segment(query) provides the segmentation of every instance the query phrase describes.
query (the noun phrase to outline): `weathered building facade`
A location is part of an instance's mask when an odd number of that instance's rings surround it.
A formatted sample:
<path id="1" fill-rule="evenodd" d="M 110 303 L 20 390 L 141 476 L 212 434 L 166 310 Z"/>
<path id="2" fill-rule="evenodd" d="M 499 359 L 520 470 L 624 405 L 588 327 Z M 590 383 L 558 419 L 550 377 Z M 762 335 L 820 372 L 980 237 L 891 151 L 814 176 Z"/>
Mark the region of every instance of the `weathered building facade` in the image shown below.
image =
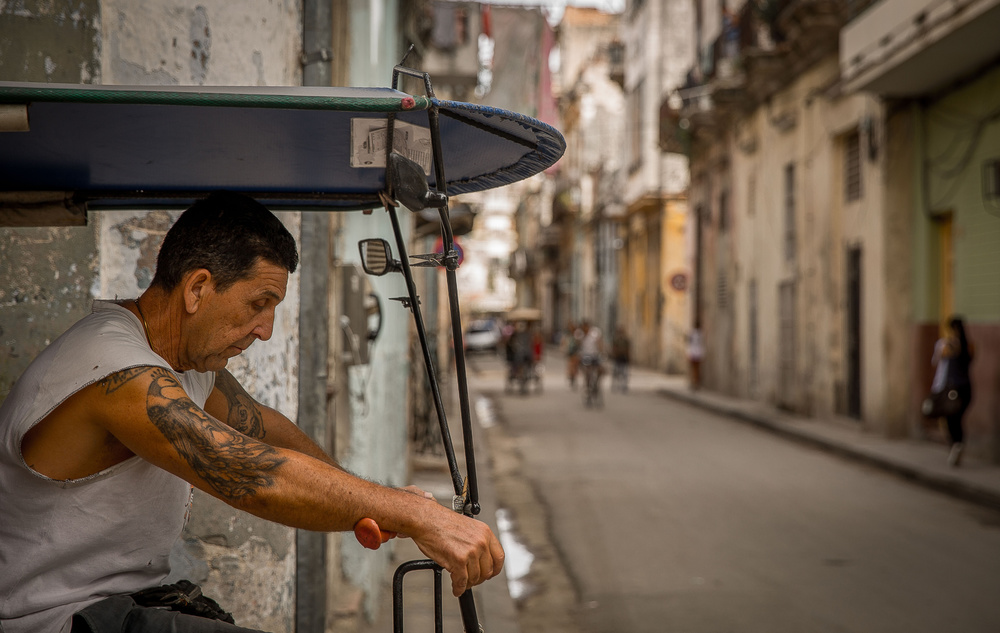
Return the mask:
<path id="1" fill-rule="evenodd" d="M 686 146 L 691 159 L 690 203 L 693 221 L 695 320 L 705 333 L 704 383 L 709 389 L 759 400 L 803 414 L 856 420 L 861 428 L 893 437 L 941 437 L 919 414 L 919 403 L 930 387 L 930 353 L 942 322 L 953 312 L 967 317 L 973 343 L 995 347 L 998 297 L 997 228 L 992 186 L 996 127 L 996 45 L 985 35 L 1000 16 L 996 2 L 971 2 L 962 12 L 952 12 L 936 2 L 851 2 L 841 0 L 780 0 L 772 2 L 695 2 L 699 57 L 683 89 L 664 104 L 661 137 L 664 144 Z M 967 416 L 970 451 L 980 456 L 997 458 L 997 370 L 995 360 L 979 358 L 973 366 L 973 384 L 979 386 Z"/>
<path id="2" fill-rule="evenodd" d="M 625 123 L 621 115 L 624 109 L 623 92 L 612 76 L 620 66 L 620 16 L 591 9 L 568 8 L 559 26 L 560 63 L 558 89 L 562 130 L 568 146 L 555 183 L 557 200 L 552 225 L 559 236 L 561 255 L 552 298 L 558 297 L 559 327 L 586 319 L 606 332 L 614 326 L 619 317 L 618 250 L 616 246 L 623 210 L 621 185 L 624 179 L 623 146 Z"/>
<path id="3" fill-rule="evenodd" d="M 838 36 L 845 19 L 842 2 L 789 2 L 768 14 L 749 1 L 724 14 L 713 10 L 715 3 L 699 4 L 701 63 L 681 96 L 679 116 L 667 132 L 680 136 L 690 130 L 691 206 L 697 219 L 695 246 L 696 321 L 700 322 L 707 346 L 702 379 L 708 388 L 743 397 L 757 398 L 800 413 L 824 416 L 845 415 L 899 434 L 903 408 L 889 397 L 887 377 L 905 369 L 907 355 L 902 346 L 887 354 L 869 352 L 905 323 L 906 287 L 896 284 L 892 235 L 883 212 L 885 155 L 879 145 L 881 105 L 866 95 L 843 95 L 839 87 Z"/>
<path id="4" fill-rule="evenodd" d="M 633 362 L 672 373 L 681 372 L 684 366 L 685 344 L 690 322 L 686 280 L 690 273 L 685 237 L 688 212 L 688 161 L 681 148 L 658 144 L 659 108 L 664 99 L 683 83 L 694 56 L 692 4 L 686 0 L 627 2 L 622 27 L 622 40 L 625 46 L 623 81 L 625 96 L 625 165 L 624 192 L 625 218 L 621 239 L 619 321 L 632 338 Z"/>
<path id="5" fill-rule="evenodd" d="M 886 192 L 883 213 L 899 220 L 890 227 L 894 237 L 910 247 L 890 254 L 907 270 L 899 281 L 909 289 L 909 313 L 905 328 L 892 336 L 893 343 L 912 351 L 911 360 L 895 378 L 892 397 L 903 404 L 910 433 L 925 431 L 918 404 L 929 388 L 933 371 L 930 362 L 934 342 L 950 315 L 963 316 L 976 354 L 971 370 L 974 396 L 966 416 L 967 450 L 979 456 L 1000 462 L 1000 363 L 994 350 L 1000 349 L 1000 123 L 1000 43 L 995 36 L 1000 25 L 1000 1 L 974 0 L 954 6 L 927 1 L 881 0 L 854 4 L 841 36 L 840 69 L 845 91 L 874 94 L 885 103 L 882 144 L 891 164 L 884 175 Z"/>

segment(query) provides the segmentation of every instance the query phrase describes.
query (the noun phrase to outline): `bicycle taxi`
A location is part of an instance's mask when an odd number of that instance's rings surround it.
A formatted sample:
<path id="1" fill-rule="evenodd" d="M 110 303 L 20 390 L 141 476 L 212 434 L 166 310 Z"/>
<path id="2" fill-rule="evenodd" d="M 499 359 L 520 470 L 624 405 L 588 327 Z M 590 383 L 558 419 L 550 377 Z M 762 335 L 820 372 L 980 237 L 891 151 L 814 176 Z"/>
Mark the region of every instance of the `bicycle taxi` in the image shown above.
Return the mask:
<path id="1" fill-rule="evenodd" d="M 506 333 L 503 343 L 507 365 L 505 393 L 513 393 L 515 389 L 522 395 L 528 394 L 531 388 L 537 393 L 541 393 L 543 388 L 542 382 L 543 368 L 542 362 L 543 341 L 540 329 L 542 314 L 539 309 L 522 307 L 512 310 L 505 315 Z"/>
<path id="2" fill-rule="evenodd" d="M 495 108 L 435 98 L 429 75 L 400 65 L 393 70 L 392 88 L 282 88 L 103 86 L 0 82 L 0 210 L 9 216 L 85 214 L 87 210 L 183 208 L 214 190 L 233 190 L 253 196 L 273 210 L 328 212 L 385 210 L 393 228 L 394 246 L 384 239 L 363 239 L 359 245 L 364 271 L 370 275 L 400 274 L 408 292 L 399 302 L 412 315 L 454 489 L 453 510 L 472 517 L 481 513 L 456 277 L 459 262 L 449 211 L 449 196 L 502 186 L 532 176 L 557 162 L 566 146 L 557 130 L 526 116 Z M 465 458 L 464 477 L 454 451 L 411 267 L 440 265 L 446 273 Z M 412 212 L 437 210 L 444 252 L 410 255 L 398 215 L 405 208 Z M 414 570 L 434 571 L 437 630 L 441 631 L 441 567 L 427 559 L 400 564 L 393 585 L 393 630 L 403 631 L 402 576 Z M 378 548 L 387 538 L 369 518 L 358 523 L 354 533 L 365 547 Z M 458 599 L 466 632 L 481 630 L 471 588 Z M 422 80 L 425 94 L 415 96 L 397 90 L 400 75 Z"/>

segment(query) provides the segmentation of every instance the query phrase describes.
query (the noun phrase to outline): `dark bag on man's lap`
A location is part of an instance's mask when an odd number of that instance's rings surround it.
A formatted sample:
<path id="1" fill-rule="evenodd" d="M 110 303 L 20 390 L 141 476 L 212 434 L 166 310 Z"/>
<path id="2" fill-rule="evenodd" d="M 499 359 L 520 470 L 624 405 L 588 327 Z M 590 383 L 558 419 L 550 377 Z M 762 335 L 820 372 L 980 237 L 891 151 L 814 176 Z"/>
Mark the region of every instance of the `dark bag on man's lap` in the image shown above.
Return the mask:
<path id="1" fill-rule="evenodd" d="M 223 621 L 233 624 L 234 620 L 233 616 L 221 608 L 216 601 L 202 594 L 200 587 L 186 580 L 182 580 L 176 583 L 152 588 L 133 593 L 131 597 L 137 605 L 148 607 L 163 607 L 186 614 Z"/>

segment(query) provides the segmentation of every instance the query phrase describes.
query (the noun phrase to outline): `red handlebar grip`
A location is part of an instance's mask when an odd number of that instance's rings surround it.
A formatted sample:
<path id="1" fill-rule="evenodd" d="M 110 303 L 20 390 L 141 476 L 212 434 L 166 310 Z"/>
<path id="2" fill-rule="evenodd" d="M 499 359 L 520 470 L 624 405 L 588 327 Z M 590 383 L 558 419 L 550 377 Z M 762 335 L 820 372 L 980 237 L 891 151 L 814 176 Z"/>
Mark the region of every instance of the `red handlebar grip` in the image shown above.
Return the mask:
<path id="1" fill-rule="evenodd" d="M 363 518 L 354 526 L 354 532 L 357 539 L 362 546 L 368 549 L 377 550 L 381 544 L 396 536 L 396 532 L 382 531 L 374 520 L 370 518 Z"/>

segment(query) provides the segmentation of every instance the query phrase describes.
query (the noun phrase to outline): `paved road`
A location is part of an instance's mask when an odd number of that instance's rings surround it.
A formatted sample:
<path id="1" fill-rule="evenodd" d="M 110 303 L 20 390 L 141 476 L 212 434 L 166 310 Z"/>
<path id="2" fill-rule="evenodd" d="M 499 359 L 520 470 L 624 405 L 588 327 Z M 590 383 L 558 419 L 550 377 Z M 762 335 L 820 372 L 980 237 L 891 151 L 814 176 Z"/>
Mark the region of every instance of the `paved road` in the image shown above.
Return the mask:
<path id="1" fill-rule="evenodd" d="M 578 393 L 570 391 L 554 366 L 546 377 L 543 395 L 504 395 L 500 362 L 479 356 L 472 362 L 474 390 L 491 397 L 498 426 L 488 430 L 496 467 L 499 502 L 511 512 L 521 539 L 537 556 L 525 581 L 534 588 L 521 603 L 521 631 L 652 632 L 959 632 L 1000 632 L 1000 514 L 912 485 L 906 481 L 655 394 L 649 385 L 635 384 L 629 395 L 607 394 L 604 410 L 585 409 Z"/>

